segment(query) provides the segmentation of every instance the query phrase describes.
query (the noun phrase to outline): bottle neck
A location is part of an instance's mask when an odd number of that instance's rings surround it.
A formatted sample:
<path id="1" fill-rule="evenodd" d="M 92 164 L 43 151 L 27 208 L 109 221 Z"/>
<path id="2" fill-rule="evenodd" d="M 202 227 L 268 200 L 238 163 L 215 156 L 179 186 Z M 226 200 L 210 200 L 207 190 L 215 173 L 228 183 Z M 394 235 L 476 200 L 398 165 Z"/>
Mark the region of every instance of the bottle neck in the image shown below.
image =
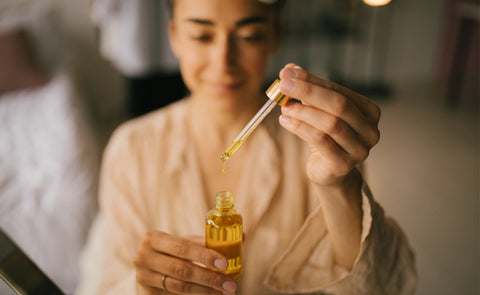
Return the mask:
<path id="1" fill-rule="evenodd" d="M 227 191 L 223 191 L 218 193 L 217 194 L 215 200 L 215 208 L 219 210 L 225 210 L 232 209 L 233 207 L 233 197 L 231 193 Z"/>

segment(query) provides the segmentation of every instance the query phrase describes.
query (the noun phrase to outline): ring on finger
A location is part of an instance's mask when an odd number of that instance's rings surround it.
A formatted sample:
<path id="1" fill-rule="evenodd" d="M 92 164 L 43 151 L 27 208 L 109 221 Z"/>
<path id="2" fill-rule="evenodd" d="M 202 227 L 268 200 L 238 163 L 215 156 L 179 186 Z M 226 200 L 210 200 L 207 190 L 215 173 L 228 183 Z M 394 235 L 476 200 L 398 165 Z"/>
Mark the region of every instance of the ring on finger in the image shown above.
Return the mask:
<path id="1" fill-rule="evenodd" d="M 166 286 L 165 281 L 166 281 L 167 275 L 163 275 L 162 280 L 162 288 L 165 292 L 169 292 Z"/>

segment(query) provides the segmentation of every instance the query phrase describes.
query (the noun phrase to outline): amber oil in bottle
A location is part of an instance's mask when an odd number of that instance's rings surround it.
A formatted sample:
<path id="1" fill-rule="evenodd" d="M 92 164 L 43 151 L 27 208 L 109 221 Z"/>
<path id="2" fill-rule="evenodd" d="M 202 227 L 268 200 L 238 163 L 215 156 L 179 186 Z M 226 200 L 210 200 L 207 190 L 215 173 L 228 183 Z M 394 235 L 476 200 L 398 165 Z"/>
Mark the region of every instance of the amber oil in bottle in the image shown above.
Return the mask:
<path id="1" fill-rule="evenodd" d="M 206 246 L 220 253 L 226 257 L 228 261 L 228 267 L 223 273 L 235 279 L 240 277 L 242 270 L 242 238 L 243 234 L 242 223 L 242 217 L 238 211 L 234 208 L 233 201 L 233 197 L 231 193 L 223 190 L 216 195 L 214 208 L 208 212 L 206 220 Z"/>

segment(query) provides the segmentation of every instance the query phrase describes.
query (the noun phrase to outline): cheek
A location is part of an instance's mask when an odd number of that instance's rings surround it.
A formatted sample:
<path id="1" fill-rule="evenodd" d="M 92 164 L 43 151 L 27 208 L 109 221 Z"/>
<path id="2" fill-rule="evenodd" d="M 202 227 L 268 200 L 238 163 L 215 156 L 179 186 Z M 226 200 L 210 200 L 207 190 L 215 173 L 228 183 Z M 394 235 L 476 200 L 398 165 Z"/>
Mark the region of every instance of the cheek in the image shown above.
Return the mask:
<path id="1" fill-rule="evenodd" d="M 200 71 L 204 68 L 206 59 L 198 51 L 192 50 L 184 50 L 179 58 L 179 63 L 182 76 L 186 85 L 190 88 L 196 84 L 199 77 Z"/>
<path id="2" fill-rule="evenodd" d="M 178 36 L 177 57 L 182 68 L 186 70 L 195 68 L 199 66 L 205 58 L 204 59 L 205 53 L 200 50 L 193 45 L 188 39 L 185 33 Z"/>
<path id="3" fill-rule="evenodd" d="M 204 63 L 205 58 L 205 54 L 193 48 L 185 47 L 185 50 L 182 51 L 182 54 L 179 58 L 180 63 L 185 65 L 187 68 L 192 67 L 190 68 L 195 68 L 199 66 L 203 63 Z"/>
<path id="4" fill-rule="evenodd" d="M 245 68 L 248 68 L 248 70 L 251 75 L 259 77 L 263 79 L 267 69 L 267 65 L 270 58 L 269 52 L 263 49 L 258 49 L 256 50 L 246 50 L 244 55 L 241 60 Z"/>
<path id="5" fill-rule="evenodd" d="M 273 51 L 271 48 L 271 42 L 265 41 L 264 43 L 256 44 L 244 45 L 241 51 L 242 58 L 240 59 L 247 61 L 253 66 L 259 68 L 263 68 L 267 64 L 269 60 L 272 55 Z"/>

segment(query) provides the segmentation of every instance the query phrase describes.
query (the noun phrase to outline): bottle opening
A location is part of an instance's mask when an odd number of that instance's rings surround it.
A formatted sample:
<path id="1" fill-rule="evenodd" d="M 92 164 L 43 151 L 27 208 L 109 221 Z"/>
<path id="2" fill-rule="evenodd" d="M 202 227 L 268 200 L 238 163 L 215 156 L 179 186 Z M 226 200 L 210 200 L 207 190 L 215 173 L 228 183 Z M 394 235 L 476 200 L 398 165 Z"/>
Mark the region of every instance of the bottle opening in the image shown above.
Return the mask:
<path id="1" fill-rule="evenodd" d="M 233 205 L 233 197 L 231 193 L 227 191 L 222 191 L 216 194 L 215 205 L 218 208 L 223 208 L 232 207 Z"/>

